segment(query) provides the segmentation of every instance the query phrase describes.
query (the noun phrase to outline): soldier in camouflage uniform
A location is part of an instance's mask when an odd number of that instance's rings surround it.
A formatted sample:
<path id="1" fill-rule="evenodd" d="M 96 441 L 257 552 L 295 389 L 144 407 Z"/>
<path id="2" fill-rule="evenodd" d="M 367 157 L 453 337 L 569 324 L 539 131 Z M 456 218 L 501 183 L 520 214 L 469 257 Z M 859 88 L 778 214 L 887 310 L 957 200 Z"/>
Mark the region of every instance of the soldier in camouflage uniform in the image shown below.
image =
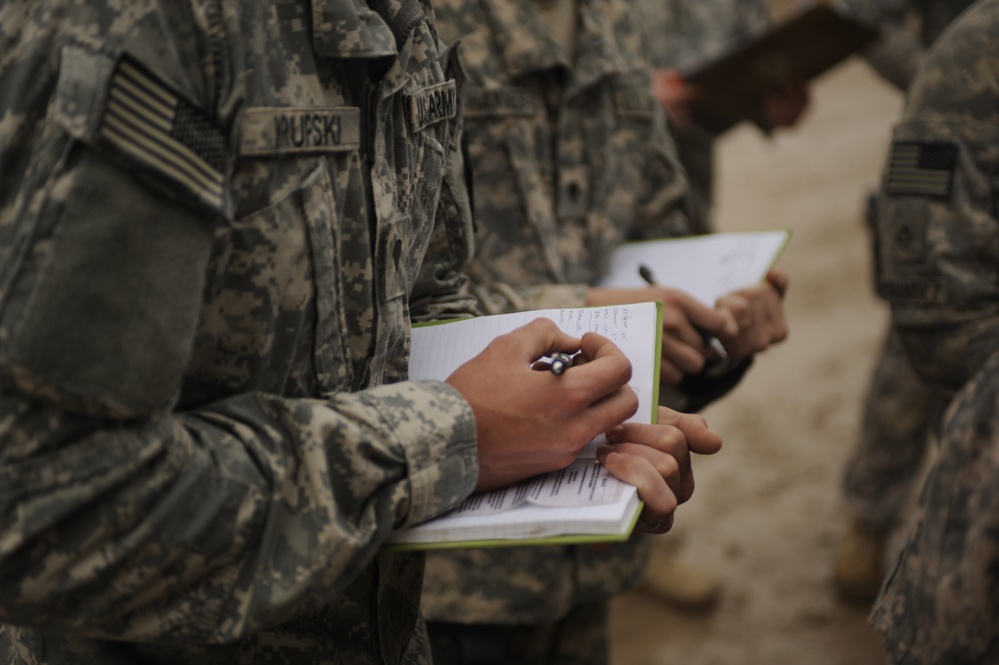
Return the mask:
<path id="1" fill-rule="evenodd" d="M 684 99 L 688 95 L 677 72 L 679 68 L 696 64 L 721 50 L 735 38 L 769 21 L 769 3 L 765 0 L 637 0 L 636 5 L 648 25 L 654 72 L 653 81 L 656 93 L 676 121 L 676 136 L 682 162 L 690 177 L 696 207 L 695 230 L 704 234 L 714 228 L 710 213 L 713 199 L 714 167 L 713 144 L 715 137 L 711 132 L 688 120 Z"/>
<path id="2" fill-rule="evenodd" d="M 668 132 L 665 115 L 651 94 L 643 32 L 626 0 L 582 0 L 577 4 L 526 0 L 444 0 L 434 5 L 444 41 L 459 37 L 466 78 L 463 112 L 475 204 L 476 256 L 466 269 L 491 311 L 593 304 L 609 294 L 592 286 L 606 271 L 612 251 L 626 240 L 689 234 L 687 183 Z M 648 543 L 642 538 L 627 543 L 604 546 L 459 550 L 429 554 L 423 602 L 436 661 L 443 663 L 598 663 L 607 661 L 609 598 L 635 585 L 644 567 Z M 684 310 L 666 295 L 668 308 L 721 336 L 735 353 L 759 351 L 759 346 L 740 351 L 745 343 L 723 310 L 712 310 L 674 291 Z M 758 302 L 769 296 L 777 301 L 779 324 L 784 322 L 775 288 L 766 285 L 744 296 Z M 687 351 L 703 364 L 703 342 L 691 328 L 694 339 Z M 633 300 L 661 298 L 663 290 L 644 293 Z M 578 19 L 578 32 L 562 30 Z M 683 345 L 683 334 L 666 334 Z"/>
<path id="3" fill-rule="evenodd" d="M 902 91 L 906 90 L 925 59 L 928 48 L 954 19 L 971 4 L 973 0 L 849 0 L 848 4 L 856 10 L 861 17 L 877 25 L 881 32 L 879 39 L 862 54 L 865 60 L 886 80 Z"/>
<path id="4" fill-rule="evenodd" d="M 597 337 L 583 338 L 583 353 L 592 360 L 561 377 L 530 370 L 530 361 L 552 350 L 573 351 L 580 343 L 539 322 L 503 338 L 444 382 L 406 382 L 410 319 L 470 312 L 456 272 L 470 241 L 467 195 L 455 151 L 459 81 L 450 53 L 440 51 L 429 5 L 419 1 L 302 0 L 130 2 L 9 0 L 0 6 L 0 536 L 0 664 L 427 663 L 430 655 L 418 608 L 424 558 L 378 550 L 390 530 L 440 514 L 476 488 L 562 466 L 589 438 L 634 412 L 627 359 Z M 616 441 L 651 440 L 641 452 L 605 458 L 615 474 L 647 487 L 645 520 L 666 524 L 674 504 L 689 495 L 688 447 L 717 447 L 717 436 L 689 417 L 670 426 L 627 428 Z M 491 417 L 494 400 L 523 419 Z M 660 472 L 668 455 L 674 455 L 679 473 Z"/>
<path id="5" fill-rule="evenodd" d="M 999 594 L 999 431 L 995 415 L 999 412 L 999 180 L 999 46 L 999 0 L 981 0 L 955 21 L 940 37 L 912 85 L 903 118 L 896 127 L 882 187 L 877 218 L 880 261 L 877 274 L 880 294 L 891 303 L 893 326 L 919 377 L 951 400 L 940 426 L 938 455 L 925 484 L 900 557 L 875 607 L 871 622 L 884 634 L 890 662 L 915 665 L 999 662 Z"/>
<path id="6" fill-rule="evenodd" d="M 693 201 L 690 230 L 695 233 L 709 233 L 715 228 L 711 213 L 714 191 L 714 133 L 690 120 L 690 107 L 694 93 L 683 81 L 678 68 L 694 65 L 725 48 L 734 39 L 766 23 L 769 19 L 769 3 L 765 0 L 638 0 L 634 4 L 643 18 L 649 36 L 654 94 L 670 115 L 682 165 L 689 176 Z M 702 610 L 712 607 L 722 588 L 714 574 L 681 559 L 671 548 L 672 543 L 662 543 L 655 553 L 644 585 L 662 600 L 681 607 Z M 769 123 L 773 126 L 786 124 L 774 114 Z M 784 97 L 769 94 L 768 103 L 778 102 Z M 791 90 L 797 96 L 804 94 L 804 89 L 795 85 Z M 766 113 L 761 109 L 760 126 L 766 125 L 762 118 Z"/>
<path id="7" fill-rule="evenodd" d="M 876 596 L 884 576 L 886 542 L 911 498 L 911 489 L 919 479 L 943 406 L 932 388 L 923 383 L 912 367 L 893 330 L 888 329 L 864 399 L 864 410 L 856 443 L 844 469 L 843 490 L 848 522 L 838 545 L 834 567 L 834 581 L 841 594 L 850 599 L 868 603 Z M 877 42 L 865 51 L 864 57 L 881 76 L 903 91 L 907 89 L 926 56 L 928 48 L 950 22 L 970 4 L 970 0 L 851 0 L 850 4 L 861 17 L 879 26 L 882 35 Z"/>

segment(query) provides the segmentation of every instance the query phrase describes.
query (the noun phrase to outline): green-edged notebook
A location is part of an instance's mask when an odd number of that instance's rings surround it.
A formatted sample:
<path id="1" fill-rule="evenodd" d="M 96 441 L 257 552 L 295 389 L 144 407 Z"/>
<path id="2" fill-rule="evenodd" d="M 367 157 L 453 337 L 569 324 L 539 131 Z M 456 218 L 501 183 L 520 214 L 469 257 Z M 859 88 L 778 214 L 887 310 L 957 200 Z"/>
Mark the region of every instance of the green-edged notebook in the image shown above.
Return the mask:
<path id="1" fill-rule="evenodd" d="M 452 511 L 420 525 L 392 532 L 388 540 L 388 547 L 405 550 L 582 543 L 625 540 L 630 536 L 642 506 L 635 488 L 611 476 L 595 459 L 596 448 L 606 440 L 601 436 L 591 442 L 568 468 L 530 479 L 511 487 L 473 495 Z M 413 327 L 410 373 L 411 380 L 444 380 L 459 366 L 479 353 L 492 339 L 538 318 L 550 318 L 566 333 L 579 337 L 587 331 L 597 332 L 615 342 L 632 362 L 633 371 L 630 384 L 639 398 L 639 410 L 630 422 L 655 423 L 657 414 L 662 326 L 662 302 L 650 302 L 617 306 L 540 310 L 484 317 Z"/>

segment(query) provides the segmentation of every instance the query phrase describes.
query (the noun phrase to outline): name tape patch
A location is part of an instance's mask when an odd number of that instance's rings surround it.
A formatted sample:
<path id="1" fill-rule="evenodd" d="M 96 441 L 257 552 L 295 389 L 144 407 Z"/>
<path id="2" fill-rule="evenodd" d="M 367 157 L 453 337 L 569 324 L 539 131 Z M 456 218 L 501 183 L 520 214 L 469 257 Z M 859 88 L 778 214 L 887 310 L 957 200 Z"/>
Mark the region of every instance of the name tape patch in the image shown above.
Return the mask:
<path id="1" fill-rule="evenodd" d="M 878 278 L 878 295 L 889 302 L 900 303 L 944 304 L 947 300 L 947 289 L 946 282 L 941 279 L 910 277 L 895 275 L 883 275 Z"/>
<path id="2" fill-rule="evenodd" d="M 421 90 L 409 96 L 411 123 L 414 131 L 420 131 L 430 125 L 438 122 L 456 117 L 457 113 L 457 87 L 454 80 L 450 80 Z"/>
<path id="3" fill-rule="evenodd" d="M 534 114 L 536 110 L 535 102 L 531 93 L 523 89 L 514 88 L 487 89 L 479 87 L 466 87 L 464 99 L 464 117 L 521 116 L 529 116 Z"/>
<path id="4" fill-rule="evenodd" d="M 217 209 L 223 208 L 226 154 L 225 137 L 204 113 L 179 95 L 157 77 L 129 59 L 123 58 L 117 65 L 111 78 L 105 107 L 97 134 L 102 141 L 131 160 L 169 179 L 192 197 Z"/>
<path id="5" fill-rule="evenodd" d="M 947 198 L 950 194 L 957 157 L 957 148 L 955 144 L 941 143 L 925 143 L 897 142 L 892 145 L 886 184 L 887 194 L 900 195 L 911 195 Z"/>
<path id="6" fill-rule="evenodd" d="M 335 152 L 355 150 L 360 146 L 360 110 L 356 107 L 261 107 L 248 109 L 241 115 L 239 136 L 240 154 L 244 156 L 257 156 L 294 153 Z"/>

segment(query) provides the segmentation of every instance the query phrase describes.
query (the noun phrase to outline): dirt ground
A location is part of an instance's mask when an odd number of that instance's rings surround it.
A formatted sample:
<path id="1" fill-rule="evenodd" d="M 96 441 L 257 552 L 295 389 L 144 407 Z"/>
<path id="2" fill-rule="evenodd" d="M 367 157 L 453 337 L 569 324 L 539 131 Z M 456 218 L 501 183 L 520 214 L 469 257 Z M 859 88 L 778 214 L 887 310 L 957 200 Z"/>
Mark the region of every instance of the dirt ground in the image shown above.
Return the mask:
<path id="1" fill-rule="evenodd" d="M 837 537 L 844 523 L 839 492 L 842 465 L 854 439 L 862 397 L 888 314 L 872 293 L 869 237 L 862 220 L 864 194 L 878 182 L 893 123 L 902 109 L 902 97 L 858 60 L 847 62 L 815 82 L 810 112 L 799 126 L 767 140 L 751 127 L 739 127 L 720 139 L 717 155 L 720 163 L 717 219 L 719 230 L 793 229 L 792 239 L 779 262 L 793 281 L 785 304 L 792 333 L 787 342 L 764 353 L 736 392 L 704 412 L 711 426 L 725 438 L 720 455 L 696 460 L 697 489 L 691 502 L 680 508 L 673 533 L 664 536 L 687 559 L 715 572 L 725 587 L 719 604 L 712 613 L 693 614 L 671 609 L 639 589 L 619 599 L 614 606 L 614 654 L 617 665 L 881 665 L 883 661 L 879 637 L 866 625 L 867 609 L 838 601 L 831 584 L 831 565 Z"/>

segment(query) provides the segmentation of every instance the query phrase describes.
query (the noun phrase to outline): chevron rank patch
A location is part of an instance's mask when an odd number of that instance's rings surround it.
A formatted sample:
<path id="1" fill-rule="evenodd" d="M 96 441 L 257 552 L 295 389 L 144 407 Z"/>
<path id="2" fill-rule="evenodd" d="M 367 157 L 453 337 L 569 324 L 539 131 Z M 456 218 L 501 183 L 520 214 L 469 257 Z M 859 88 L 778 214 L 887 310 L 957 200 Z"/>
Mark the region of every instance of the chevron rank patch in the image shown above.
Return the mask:
<path id="1" fill-rule="evenodd" d="M 957 155 L 957 145 L 942 143 L 916 143 L 896 142 L 892 146 L 886 183 L 886 193 L 894 195 L 913 195 L 946 198 L 950 195 Z"/>
<path id="2" fill-rule="evenodd" d="M 217 209 L 222 209 L 224 200 L 224 172 L 226 152 L 224 135 L 204 113 L 182 98 L 158 78 L 126 57 L 119 61 L 112 77 L 98 134 L 102 140 L 127 157 L 149 169 L 155 174 L 167 178 L 197 200 Z"/>

